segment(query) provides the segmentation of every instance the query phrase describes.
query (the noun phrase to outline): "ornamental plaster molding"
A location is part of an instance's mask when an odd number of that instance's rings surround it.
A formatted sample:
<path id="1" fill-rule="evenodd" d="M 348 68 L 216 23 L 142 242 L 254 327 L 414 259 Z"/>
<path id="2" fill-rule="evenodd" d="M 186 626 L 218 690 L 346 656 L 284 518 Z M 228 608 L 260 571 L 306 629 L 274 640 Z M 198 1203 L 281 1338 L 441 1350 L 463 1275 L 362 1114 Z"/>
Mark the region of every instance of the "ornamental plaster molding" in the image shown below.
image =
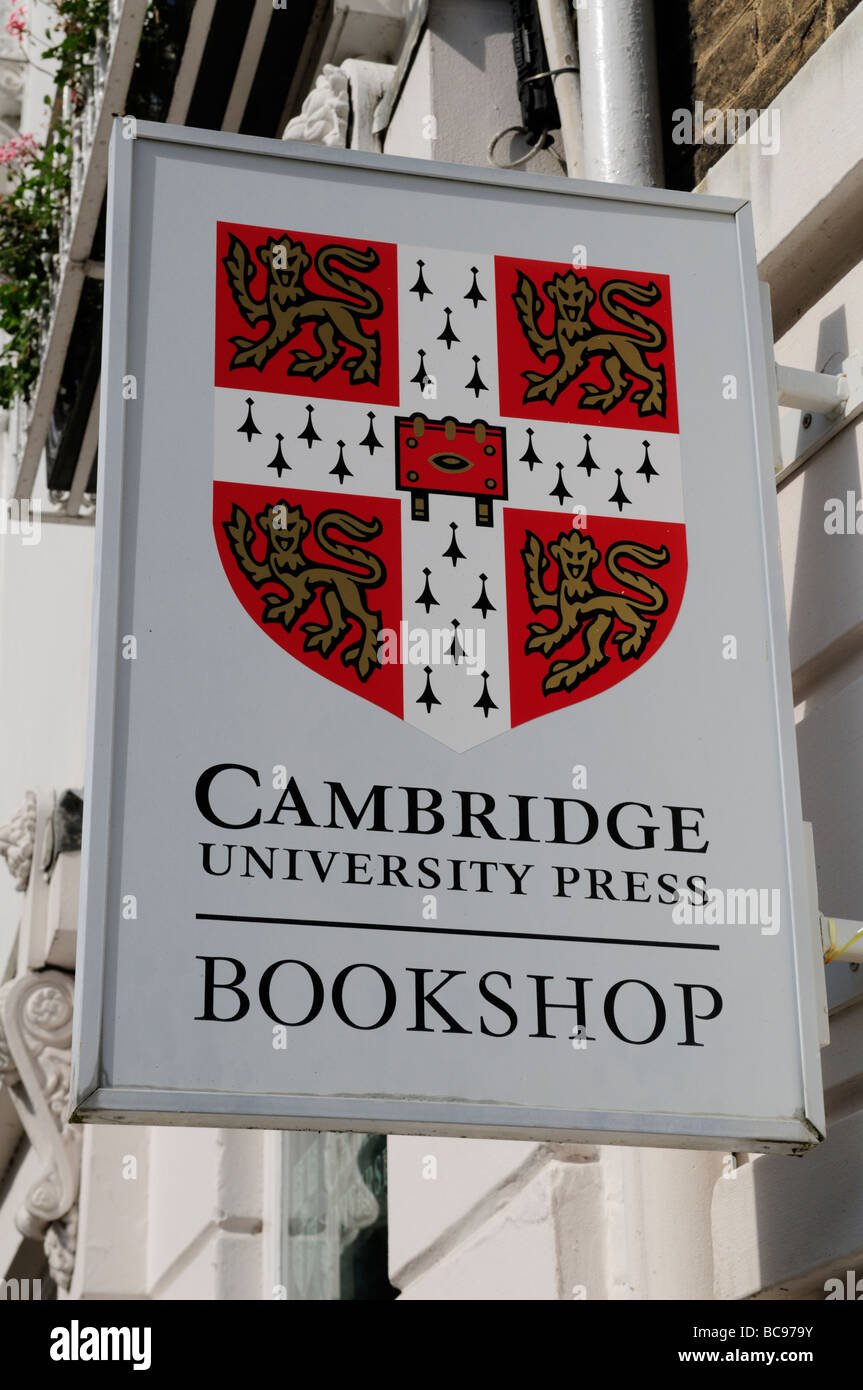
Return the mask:
<path id="1" fill-rule="evenodd" d="M 24 801 L 5 826 L 0 827 L 0 858 L 4 858 L 15 883 L 16 891 L 26 892 L 30 874 L 34 850 L 36 830 L 37 798 L 35 792 L 27 791 Z"/>
<path id="2" fill-rule="evenodd" d="M 282 139 L 303 141 L 333 147 L 345 147 L 350 106 L 348 77 L 341 67 L 325 64 L 322 72 L 304 101 L 300 113 L 287 123 Z"/>
<path id="3" fill-rule="evenodd" d="M 390 65 L 351 57 L 338 67 L 326 63 L 314 86 L 305 99 L 300 114 L 289 121 L 283 133 L 283 139 L 303 141 L 333 147 L 348 147 L 369 152 L 380 152 L 380 139 L 372 133 L 376 108 L 391 84 L 396 68 Z"/>
<path id="4" fill-rule="evenodd" d="M 64 1123 L 69 1099 L 73 998 L 73 976 L 54 970 L 25 973 L 0 988 L 0 1085 L 6 1086 L 32 1147 L 42 1161 L 43 1172 L 31 1187 L 14 1220 L 22 1235 L 43 1241 L 52 1277 L 61 1288 L 68 1289 L 74 1264 L 81 1143 L 81 1132 Z"/>

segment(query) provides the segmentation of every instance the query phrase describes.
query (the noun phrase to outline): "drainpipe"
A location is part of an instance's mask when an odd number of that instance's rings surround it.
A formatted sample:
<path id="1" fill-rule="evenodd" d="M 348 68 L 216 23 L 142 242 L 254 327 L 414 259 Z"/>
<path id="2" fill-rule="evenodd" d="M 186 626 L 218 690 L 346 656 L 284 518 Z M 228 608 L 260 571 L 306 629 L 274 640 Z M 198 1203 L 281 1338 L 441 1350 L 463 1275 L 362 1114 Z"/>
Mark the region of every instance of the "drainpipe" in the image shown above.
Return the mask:
<path id="1" fill-rule="evenodd" d="M 583 178 L 639 186 L 663 185 L 663 173 L 653 0 L 580 0 L 576 9 L 581 72 L 580 76 L 584 157 Z"/>
<path id="2" fill-rule="evenodd" d="M 537 0 L 537 8 L 553 84 L 561 124 L 560 128 L 566 162 L 567 176 L 583 178 L 582 121 L 578 67 L 569 0 Z"/>

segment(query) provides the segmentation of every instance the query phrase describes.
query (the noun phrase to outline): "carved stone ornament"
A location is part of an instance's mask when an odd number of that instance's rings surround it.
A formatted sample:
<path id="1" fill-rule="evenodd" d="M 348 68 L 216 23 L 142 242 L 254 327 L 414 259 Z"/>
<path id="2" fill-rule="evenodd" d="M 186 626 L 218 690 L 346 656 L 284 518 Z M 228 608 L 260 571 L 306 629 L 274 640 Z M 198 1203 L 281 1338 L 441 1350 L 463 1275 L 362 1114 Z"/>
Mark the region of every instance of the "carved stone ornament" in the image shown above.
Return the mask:
<path id="1" fill-rule="evenodd" d="M 288 122 L 283 133 L 283 139 L 303 141 L 333 147 L 344 147 L 346 143 L 347 125 L 350 105 L 348 76 L 342 69 L 331 64 L 325 64 L 322 73 L 317 79 L 314 87 L 305 98 L 300 114 Z"/>
<path id="2" fill-rule="evenodd" d="M 28 791 L 22 804 L 5 826 L 0 826 L 0 858 L 4 858 L 15 883 L 16 889 L 21 892 L 26 891 L 30 875 L 35 841 L 37 798 L 34 792 Z"/>
<path id="3" fill-rule="evenodd" d="M 340 147 L 347 147 L 368 152 L 381 152 L 381 139 L 374 131 L 375 114 L 379 104 L 391 86 L 397 68 L 391 65 L 368 60 L 350 58 L 337 67 L 327 64 L 312 90 L 304 101 L 301 113 L 290 121 L 284 130 L 283 138 Z"/>
<path id="4" fill-rule="evenodd" d="M 30 1142 L 43 1164 L 43 1172 L 30 1189 L 15 1219 L 17 1229 L 25 1236 L 43 1241 L 52 1277 L 61 1288 L 68 1289 L 74 1264 L 81 1141 L 81 1132 L 63 1123 L 69 1098 L 73 995 L 73 977 L 55 969 L 24 974 L 0 988 L 0 1085 L 6 1085 Z"/>

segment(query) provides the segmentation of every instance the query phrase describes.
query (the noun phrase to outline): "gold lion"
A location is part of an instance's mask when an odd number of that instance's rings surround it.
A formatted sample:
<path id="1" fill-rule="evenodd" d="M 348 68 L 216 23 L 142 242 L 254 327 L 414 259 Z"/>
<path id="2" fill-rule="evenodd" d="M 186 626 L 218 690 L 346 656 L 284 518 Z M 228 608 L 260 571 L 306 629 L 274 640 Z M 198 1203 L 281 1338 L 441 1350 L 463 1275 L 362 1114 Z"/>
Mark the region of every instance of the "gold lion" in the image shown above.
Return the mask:
<path id="1" fill-rule="evenodd" d="M 656 623 L 646 615 L 657 615 L 667 608 L 667 596 L 659 586 L 642 573 L 620 566 L 625 559 L 653 569 L 669 562 L 667 547 L 656 549 L 633 542 L 621 541 L 609 547 L 605 556 L 605 567 L 614 580 L 640 592 L 641 598 L 611 593 L 595 586 L 591 572 L 602 557 L 589 534 L 563 532 L 548 547 L 548 553 L 558 564 L 557 584 L 551 592 L 545 587 L 544 576 L 550 564 L 545 548 L 536 535 L 528 530 L 522 555 L 532 611 L 551 609 L 557 615 L 557 626 L 550 628 L 539 622 L 527 624 L 531 633 L 524 650 L 549 656 L 579 634 L 583 639 L 583 656 L 577 660 L 553 661 L 542 687 L 545 694 L 571 690 L 610 659 L 606 646 L 617 621 L 627 630 L 615 632 L 612 639 L 622 660 L 637 658 L 647 645 Z"/>
<path id="2" fill-rule="evenodd" d="M 360 639 L 342 651 L 342 664 L 354 667 L 360 680 L 366 681 L 378 664 L 378 638 L 382 613 L 368 609 L 363 591 L 379 586 L 386 577 L 386 568 L 376 556 L 357 546 L 345 545 L 327 535 L 332 528 L 355 540 L 369 540 L 380 534 L 383 524 L 375 517 L 368 523 L 347 512 L 335 509 L 320 513 L 315 522 L 314 533 L 318 546 L 328 555 L 365 569 L 367 573 L 356 573 L 328 564 L 311 561 L 303 552 L 302 543 L 311 528 L 301 508 L 282 500 L 256 517 L 257 526 L 266 538 L 266 550 L 262 560 L 255 559 L 251 548 L 258 536 L 246 512 L 234 503 L 231 521 L 223 523 L 233 555 L 244 573 L 256 589 L 275 582 L 289 593 L 287 599 L 272 593 L 264 594 L 263 623 L 280 623 L 288 632 L 320 591 L 328 623 L 304 623 L 305 651 L 318 651 L 327 659 L 350 630 L 352 619 L 360 628 Z"/>
<path id="3" fill-rule="evenodd" d="M 598 297 L 586 278 L 573 273 L 557 274 L 542 287 L 554 307 L 553 331 L 549 334 L 540 330 L 539 319 L 547 305 L 534 284 L 524 272 L 519 271 L 517 289 L 512 296 L 524 335 L 541 361 L 554 357 L 558 364 L 546 374 L 528 370 L 522 374 L 529 384 L 524 393 L 523 401 L 544 400 L 552 404 L 564 389 L 582 373 L 591 357 L 600 356 L 608 387 L 584 385 L 579 406 L 607 412 L 630 392 L 640 415 L 665 414 L 666 380 L 663 366 L 650 367 L 644 353 L 659 351 L 665 346 L 666 336 L 660 326 L 616 300 L 620 295 L 638 305 L 653 305 L 662 293 L 654 282 L 644 287 L 623 279 L 607 281 L 598 293 L 601 306 L 615 322 L 629 325 L 645 336 L 599 328 L 590 318 L 590 307 Z M 632 389 L 637 379 L 646 384 L 638 392 Z"/>
<path id="4" fill-rule="evenodd" d="M 264 322 L 269 330 L 258 341 L 237 336 L 230 340 L 236 349 L 230 367 L 254 366 L 261 372 L 268 361 L 294 338 L 305 323 L 315 322 L 314 336 L 322 353 L 317 356 L 296 348 L 286 373 L 307 375 L 316 380 L 336 366 L 350 347 L 360 352 L 345 365 L 352 383 L 378 383 L 380 364 L 380 334 L 364 332 L 359 320 L 379 317 L 383 303 L 374 289 L 330 266 L 335 259 L 352 269 L 369 271 L 378 265 L 380 259 L 371 246 L 364 252 L 336 244 L 322 246 L 315 255 L 315 270 L 324 283 L 360 301 L 315 293 L 305 284 L 305 274 L 313 262 L 302 244 L 286 235 L 270 239 L 255 252 L 268 273 L 263 298 L 257 301 L 248 290 L 256 268 L 247 246 L 231 233 L 228 253 L 223 260 L 232 297 L 250 329 Z"/>

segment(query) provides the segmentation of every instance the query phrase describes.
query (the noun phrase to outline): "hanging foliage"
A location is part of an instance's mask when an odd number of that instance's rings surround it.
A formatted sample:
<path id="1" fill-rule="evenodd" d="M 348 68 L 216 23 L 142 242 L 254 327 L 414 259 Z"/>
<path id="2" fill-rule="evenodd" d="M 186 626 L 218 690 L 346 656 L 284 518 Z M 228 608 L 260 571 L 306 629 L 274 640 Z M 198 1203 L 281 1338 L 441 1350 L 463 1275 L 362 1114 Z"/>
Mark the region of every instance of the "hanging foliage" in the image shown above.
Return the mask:
<path id="1" fill-rule="evenodd" d="M 0 198 L 0 329 L 7 338 L 0 350 L 0 405 L 8 408 L 17 396 L 28 399 L 39 372 L 43 318 L 50 299 L 51 278 L 59 251 L 62 220 L 68 205 L 73 157 L 72 128 L 92 88 L 93 64 L 99 48 L 107 39 L 109 0 L 54 0 L 55 23 L 47 37 L 48 46 L 41 53 L 42 62 L 50 63 L 57 95 L 44 99 L 53 108 L 45 145 L 40 147 L 31 135 L 21 134 L 0 147 L 0 166 L 6 167 L 7 189 Z M 14 7 L 5 28 L 23 44 L 29 34 L 25 5 Z"/>

